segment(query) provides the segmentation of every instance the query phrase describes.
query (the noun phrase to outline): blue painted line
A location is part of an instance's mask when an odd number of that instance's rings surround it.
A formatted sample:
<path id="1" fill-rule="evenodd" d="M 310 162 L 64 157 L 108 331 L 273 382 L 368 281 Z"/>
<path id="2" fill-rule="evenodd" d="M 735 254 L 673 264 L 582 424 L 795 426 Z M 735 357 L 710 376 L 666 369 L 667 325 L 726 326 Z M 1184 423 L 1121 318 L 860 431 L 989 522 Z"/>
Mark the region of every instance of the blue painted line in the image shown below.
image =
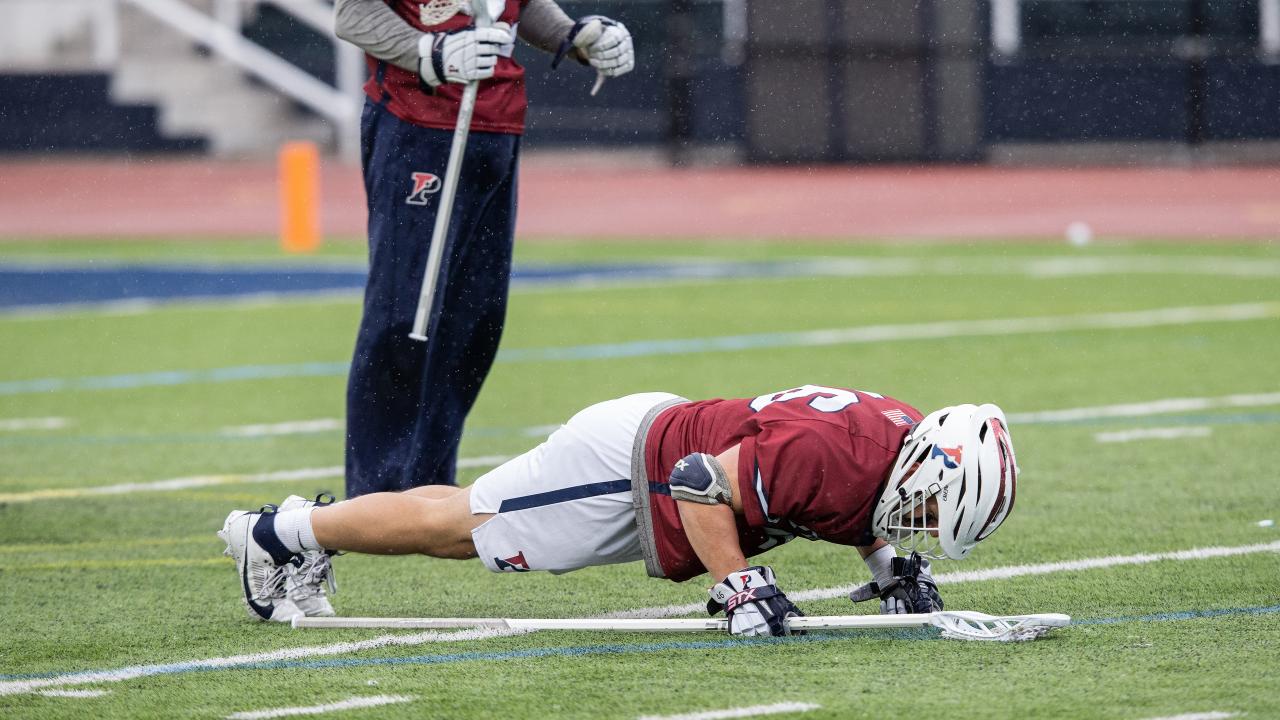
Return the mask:
<path id="1" fill-rule="evenodd" d="M 207 383 L 213 383 L 280 378 L 346 376 L 350 363 L 345 362 L 316 362 L 295 364 L 238 366 L 201 370 L 186 370 L 72 378 L 47 378 L 0 382 L 0 395 L 15 395 L 80 390 L 109 390 Z"/>
<path id="2" fill-rule="evenodd" d="M 0 265 L 0 310 L 67 305 L 80 306 L 142 300 L 158 302 L 174 302 L 192 298 L 232 299 L 267 294 L 282 295 L 363 290 L 368 272 L 364 267 L 147 265 L 96 266 L 54 265 L 35 266 Z M 516 286 L 539 286 L 561 284 L 609 284 L 662 281 L 808 276 L 818 270 L 813 263 L 725 262 L 691 262 L 681 263 L 597 264 L 522 266 L 513 267 L 512 283 Z"/>
<path id="3" fill-rule="evenodd" d="M 23 433 L 0 436 L 0 446 L 91 445 L 171 445 L 221 443 L 226 442 L 237 443 L 271 441 L 291 438 L 344 433 L 345 429 L 340 427 L 309 430 L 280 435 L 263 434 L 259 435 L 247 435 L 225 434 L 220 432 L 206 433 L 129 434 L 109 435 L 70 434 L 50 434 L 46 432 L 27 434 Z M 466 430 L 468 438 L 501 438 L 517 435 L 540 438 L 540 435 L 529 435 L 528 427 L 484 427 Z"/>
<path id="4" fill-rule="evenodd" d="M 363 288 L 366 275 L 364 269 L 305 267 L 270 267 L 210 268 L 163 266 L 72 267 L 60 266 L 32 267 L 0 266 L 0 308 L 18 308 L 34 306 L 78 305 L 136 300 L 175 301 L 193 297 L 233 298 L 266 293 L 305 293 Z"/>
<path id="5" fill-rule="evenodd" d="M 768 333 L 700 338 L 636 341 L 623 343 L 597 344 L 563 347 L 511 349 L 500 352 L 498 360 L 502 362 L 539 362 L 612 359 L 687 354 L 720 351 L 733 351 L 766 348 L 802 346 L 812 344 L 813 332 L 793 332 L 789 333 Z"/>
<path id="6" fill-rule="evenodd" d="M 0 382 L 0 395 L 10 395 L 79 390 L 130 389 L 143 387 L 225 382 L 307 376 L 345 376 L 349 368 L 348 362 L 314 362 L 298 364 L 237 366 L 207 370 L 185 370 L 76 378 L 47 378 Z M 792 346 L 799 345 L 808 335 L 804 333 L 770 333 L 765 334 L 686 339 L 641 341 L 625 343 L 501 350 L 495 361 L 501 363 L 544 362 L 579 360 L 592 360 Z"/>
<path id="7" fill-rule="evenodd" d="M 771 638 L 733 638 L 711 641 L 696 641 L 533 648 L 524 650 L 493 652 L 480 652 L 383 658 L 339 658 L 320 660 L 276 661 L 247 665 L 244 669 L 326 669 L 370 666 L 429 665 L 491 661 L 498 662 L 535 658 L 639 654 L 672 651 L 716 649 L 806 643 L 825 643 L 869 636 L 873 633 L 845 632 L 840 634 L 830 633 L 815 633 L 803 636 Z M 916 640 L 934 640 L 940 638 L 936 632 L 929 630 L 903 630 L 890 633 L 875 632 L 874 637 Z"/>
<path id="8" fill-rule="evenodd" d="M 552 647 L 490 652 L 477 652 L 374 658 L 336 658 L 317 660 L 250 662 L 213 668 L 192 662 L 153 666 L 145 669 L 144 676 L 163 675 L 233 669 L 327 669 L 378 666 L 435 665 L 468 662 L 501 662 L 534 658 L 578 657 L 598 655 L 624 655 L 672 651 L 754 647 L 803 643 L 824 643 L 863 638 L 933 641 L 940 639 L 935 629 L 908 629 L 885 632 L 877 630 L 813 633 L 805 636 L 774 638 L 725 638 L 721 640 Z M 1073 626 L 1103 625 L 1141 622 L 1174 622 L 1236 616 L 1256 616 L 1280 614 L 1280 605 L 1225 609 L 1184 611 L 1135 616 L 1082 619 L 1073 619 Z M 0 681 L 48 679 L 101 671 L 84 670 L 71 673 L 0 675 Z"/>
<path id="9" fill-rule="evenodd" d="M 463 662 L 506 661 L 533 658 L 634 654 L 670 651 L 712 649 L 800 643 L 823 643 L 862 638 L 871 638 L 922 641 L 941 640 L 939 632 L 930 628 L 901 630 L 886 632 L 877 630 L 813 633 L 805 636 L 774 638 L 733 638 L 711 641 L 552 647 L 500 652 L 485 652 L 388 658 L 338 658 L 321 660 L 278 661 L 251 665 L 247 669 L 319 669 L 361 667 L 375 665 L 431 665 Z M 1072 622 L 1076 625 L 1096 625 L 1138 622 L 1171 622 L 1239 615 L 1263 615 L 1280 613 L 1280 605 L 1275 606 L 1166 613 L 1138 616 L 1100 618 Z"/>
<path id="10" fill-rule="evenodd" d="M 1238 615 L 1261 615 L 1280 614 L 1280 605 L 1271 606 L 1210 610 L 1197 610 L 1136 616 L 1085 619 L 1081 620 L 1073 620 L 1073 625 L 1102 625 L 1135 622 L 1166 622 L 1213 618 Z"/>

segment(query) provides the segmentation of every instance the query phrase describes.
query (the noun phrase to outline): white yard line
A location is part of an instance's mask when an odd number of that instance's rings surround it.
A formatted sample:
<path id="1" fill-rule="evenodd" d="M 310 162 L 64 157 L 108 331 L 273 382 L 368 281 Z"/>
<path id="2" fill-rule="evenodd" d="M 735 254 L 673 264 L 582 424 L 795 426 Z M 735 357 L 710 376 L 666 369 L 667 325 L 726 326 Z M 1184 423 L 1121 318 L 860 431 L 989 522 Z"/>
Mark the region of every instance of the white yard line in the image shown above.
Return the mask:
<path id="1" fill-rule="evenodd" d="M 1280 393 L 1263 393 L 1259 394 L 1236 394 L 1218 397 L 1174 398 L 1160 399 L 1148 402 L 1074 408 L 1036 412 L 1012 413 L 1007 416 L 1010 423 L 1045 423 L 1078 421 L 1122 417 L 1137 417 L 1224 408 L 1257 407 L 1280 405 Z"/>
<path id="2" fill-rule="evenodd" d="M 641 716 L 637 720 L 715 720 L 750 717 L 786 713 L 798 713 L 818 709 L 822 706 L 813 703 L 791 702 L 786 702 L 769 705 L 763 705 L 692 713 L 660 716 Z"/>
<path id="3" fill-rule="evenodd" d="M 0 681 L 0 696 L 27 693 L 43 688 L 90 684 L 122 682 L 144 677 L 188 671 L 221 669 L 274 661 L 288 661 L 316 657 L 341 655 L 396 646 L 414 646 L 437 642 L 459 642 L 520 634 L 525 631 L 482 629 L 456 632 L 440 632 L 434 631 L 404 635 L 386 635 L 363 641 L 291 648 L 268 652 L 174 663 L 130 666 L 112 670 L 89 671 L 29 680 Z"/>
<path id="4" fill-rule="evenodd" d="M 506 455 L 489 455 L 460 459 L 457 464 L 457 469 L 471 469 L 493 467 L 500 465 L 508 460 L 512 459 L 512 456 Z"/>
<path id="5" fill-rule="evenodd" d="M 100 697 L 110 694 L 110 691 L 102 690 L 44 690 L 37 693 L 42 696 L 49 697 L 77 698 L 84 699 Z"/>
<path id="6" fill-rule="evenodd" d="M 354 697 L 338 702 L 306 707 L 297 707 L 273 709 L 256 711 L 236 712 L 226 716 L 227 720 L 264 720 L 275 718 L 305 715 L 315 715 L 339 711 L 410 702 L 416 699 L 412 696 L 388 695 L 378 695 L 375 696 Z"/>
<path id="7" fill-rule="evenodd" d="M 1280 392 L 1272 393 L 1238 394 L 1216 397 L 1170 398 L 1144 402 L 1008 414 L 1010 422 L 1017 424 L 1031 424 L 1065 422 L 1124 417 L 1138 417 L 1222 408 L 1258 407 L 1280 405 Z M 169 491 L 220 485 L 263 483 L 343 477 L 344 472 L 341 466 L 310 468 L 254 474 L 232 474 L 197 476 L 142 483 L 126 483 L 107 486 L 39 490 L 17 493 L 0 494 L 0 502 L 26 502 L 38 500 L 159 491 Z M 224 429 L 223 433 L 232 432 L 242 433 L 261 432 L 268 434 L 307 427 L 341 426 L 342 421 L 335 419 L 315 419 L 268 425 L 250 425 Z M 460 459 L 458 469 L 493 468 L 511 458 L 504 454 Z M 522 433 L 532 436 L 542 436 L 557 429 L 559 424 L 527 427 Z M 1197 437 L 1201 431 L 1193 428 Z M 1108 439 L 1099 442 L 1117 441 Z"/>
<path id="8" fill-rule="evenodd" d="M 1280 551 L 1280 540 L 1268 543 L 1229 547 L 1212 547 L 1162 553 L 1115 556 L 1078 560 L 944 573 L 934 577 L 939 584 L 951 584 L 1009 579 L 1021 577 L 1153 563 L 1163 561 L 1182 561 L 1206 559 Z M 615 612 L 605 615 L 611 618 L 648 618 L 681 616 L 696 612 L 705 612 L 705 603 L 692 603 L 685 605 L 673 605 Z M 787 594 L 794 601 L 813 601 L 845 597 L 862 583 L 834 587 L 805 590 Z"/>
<path id="9" fill-rule="evenodd" d="M 1225 720 L 1229 717 L 1239 717 L 1243 712 L 1223 712 L 1218 710 L 1214 710 L 1210 712 L 1190 712 L 1186 715 L 1167 715 L 1160 717 L 1148 717 L 1148 720 Z"/>
<path id="10" fill-rule="evenodd" d="M 245 309 L 272 307 L 292 303 L 326 303 L 355 301 L 360 299 L 362 291 L 353 289 L 287 292 L 265 292 L 231 296 L 209 295 L 194 295 L 172 298 L 155 298 L 145 297 L 99 302 L 65 303 L 20 306 L 15 308 L 0 308 L 0 320 L 35 321 L 82 315 L 107 316 L 133 316 L 165 309 L 197 309 L 211 305 L 230 308 Z"/>
<path id="11" fill-rule="evenodd" d="M 230 426 L 222 428 L 218 434 L 227 437 L 260 437 L 327 432 L 345 429 L 345 421 L 341 418 L 321 418 L 315 419 L 289 421 L 277 423 Z M 549 424 L 524 427 L 514 431 L 520 435 L 530 437 L 544 437 L 560 428 L 561 424 Z M 0 430 L 5 430 L 4 421 L 0 420 Z"/>
<path id="12" fill-rule="evenodd" d="M 318 467 L 253 474 L 228 474 L 185 477 L 144 483 L 125 483 L 106 486 L 71 488 L 55 488 L 15 493 L 0 493 L 0 503 L 12 503 L 94 496 L 182 490 L 194 488 L 227 485 L 265 483 L 341 478 L 345 475 L 343 466 Z M 457 464 L 458 469 L 469 469 L 494 467 L 511 458 L 506 455 L 491 455 L 460 459 Z"/>
<path id="13" fill-rule="evenodd" d="M 338 418 L 322 418 L 318 419 L 291 421 L 271 424 L 260 424 L 226 427 L 220 431 L 220 435 L 231 437 L 256 437 L 313 433 L 345 429 L 345 420 Z"/>
<path id="14" fill-rule="evenodd" d="M 480 629 L 449 632 L 431 631 L 405 635 L 385 635 L 363 641 L 284 649 L 270 652 L 166 664 L 133 666 L 112 670 L 89 671 L 36 679 L 0 681 L 0 696 L 33 692 L 42 688 L 127 681 L 141 677 L 185 671 L 227 668 L 266 662 L 348 654 L 392 646 L 413 646 L 442 642 L 461 642 L 521 634 L 528 631 L 501 629 Z M 1242 546 L 1197 548 L 1182 551 L 1124 556 L 1115 556 L 1033 565 L 1022 565 L 973 571 L 942 574 L 934 578 L 940 583 L 976 582 L 1149 563 L 1169 560 L 1180 561 L 1218 558 L 1280 551 L 1280 540 L 1269 543 Z M 669 617 L 705 612 L 705 602 L 684 605 L 674 605 L 608 613 L 601 617 Z M 828 599 L 847 595 L 856 585 L 843 586 L 790 593 L 791 599 L 802 601 Z"/>
<path id="15" fill-rule="evenodd" d="M 531 426 L 524 428 L 520 431 L 523 436 L 544 438 L 562 427 L 562 424 L 550 424 L 544 425 Z"/>
<path id="16" fill-rule="evenodd" d="M 0 419 L 0 432 L 36 430 L 55 430 L 67 427 L 70 423 L 66 418 L 58 417 L 41 417 L 37 418 L 20 418 Z"/>
<path id="17" fill-rule="evenodd" d="M 1148 439 L 1169 440 L 1188 438 L 1198 438 L 1209 437 L 1213 430 L 1207 426 L 1186 426 L 1178 427 L 1138 428 L 1119 431 L 1095 433 L 1095 440 L 1100 443 L 1124 443 Z"/>

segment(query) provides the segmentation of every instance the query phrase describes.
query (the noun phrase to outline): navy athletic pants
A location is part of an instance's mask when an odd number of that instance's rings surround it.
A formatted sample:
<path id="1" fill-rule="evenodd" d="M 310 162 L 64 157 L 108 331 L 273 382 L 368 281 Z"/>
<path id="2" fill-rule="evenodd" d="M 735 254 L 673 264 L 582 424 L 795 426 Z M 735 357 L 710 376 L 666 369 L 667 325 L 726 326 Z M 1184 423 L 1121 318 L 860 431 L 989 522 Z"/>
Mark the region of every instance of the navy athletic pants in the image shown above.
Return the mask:
<path id="1" fill-rule="evenodd" d="M 503 329 L 508 290 L 515 219 L 519 135 L 471 132 L 458 186 L 427 343 L 409 339 L 452 141 L 452 131 L 424 128 L 404 122 L 376 104 L 367 101 L 362 120 L 362 154 L 369 215 L 369 271 L 360 326 L 348 382 L 347 407 L 346 488 L 349 497 L 372 492 L 401 490 L 428 484 L 454 484 L 458 446 L 465 419 L 492 364 Z"/>

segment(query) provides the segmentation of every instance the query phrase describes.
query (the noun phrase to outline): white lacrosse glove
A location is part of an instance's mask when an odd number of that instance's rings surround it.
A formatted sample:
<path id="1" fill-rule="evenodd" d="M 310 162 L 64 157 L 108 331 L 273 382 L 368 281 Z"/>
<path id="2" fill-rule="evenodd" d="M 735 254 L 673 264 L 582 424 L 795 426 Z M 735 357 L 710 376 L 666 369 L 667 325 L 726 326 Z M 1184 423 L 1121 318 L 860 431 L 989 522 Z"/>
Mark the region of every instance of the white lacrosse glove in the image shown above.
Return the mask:
<path id="1" fill-rule="evenodd" d="M 603 16 L 593 15 L 581 18 L 574 24 L 558 50 L 552 64 L 554 70 L 567 53 L 574 49 L 580 60 L 594 68 L 604 77 L 617 77 L 629 72 L 635 68 L 635 54 L 631 35 L 624 24 Z"/>
<path id="2" fill-rule="evenodd" d="M 778 587 L 772 569 L 765 566 L 752 566 L 731 574 L 710 589 L 711 599 L 708 603 L 708 612 L 713 615 L 723 609 L 728 617 L 730 634 L 750 636 L 777 636 L 790 634 L 786 621 L 787 617 L 804 615 Z"/>
<path id="3" fill-rule="evenodd" d="M 493 76 L 502 47 L 514 43 L 514 34 L 510 25 L 506 23 L 497 23 L 487 28 L 468 27 L 446 32 L 426 33 L 419 40 L 419 74 L 426 83 L 434 88 L 445 82 L 464 83 L 488 79 Z"/>

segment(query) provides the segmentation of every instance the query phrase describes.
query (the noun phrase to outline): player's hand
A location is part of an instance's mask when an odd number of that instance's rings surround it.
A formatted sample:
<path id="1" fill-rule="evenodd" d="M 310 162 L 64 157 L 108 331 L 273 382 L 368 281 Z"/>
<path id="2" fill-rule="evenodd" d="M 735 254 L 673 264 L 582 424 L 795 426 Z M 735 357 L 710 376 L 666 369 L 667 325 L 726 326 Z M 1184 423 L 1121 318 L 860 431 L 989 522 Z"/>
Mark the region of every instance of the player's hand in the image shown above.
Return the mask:
<path id="1" fill-rule="evenodd" d="M 511 26 L 506 23 L 497 23 L 487 28 L 469 27 L 446 32 L 426 33 L 419 39 L 419 72 L 423 80 L 433 88 L 445 82 L 464 83 L 492 78 L 494 74 L 501 48 L 514 42 L 514 36 Z"/>
<path id="2" fill-rule="evenodd" d="M 593 67 L 604 77 L 616 77 L 630 72 L 636 66 L 631 34 L 623 24 L 604 16 L 592 15 L 581 18 L 574 24 L 557 52 L 552 64 L 554 69 L 571 49 L 575 52 L 579 60 Z"/>
<path id="3" fill-rule="evenodd" d="M 786 621 L 787 617 L 804 615 L 777 586 L 774 574 L 770 567 L 752 566 L 731 574 L 711 588 L 707 611 L 713 615 L 723 608 L 729 621 L 729 632 L 734 635 L 757 636 L 778 636 L 790 634 Z"/>
<path id="4" fill-rule="evenodd" d="M 877 597 L 881 599 L 881 614 L 929 613 L 943 610 L 943 602 L 931 575 L 929 562 L 914 552 L 907 558 L 893 557 L 893 579 L 882 587 L 875 582 L 868 583 L 854 590 L 850 595 L 851 601 L 860 602 Z"/>

